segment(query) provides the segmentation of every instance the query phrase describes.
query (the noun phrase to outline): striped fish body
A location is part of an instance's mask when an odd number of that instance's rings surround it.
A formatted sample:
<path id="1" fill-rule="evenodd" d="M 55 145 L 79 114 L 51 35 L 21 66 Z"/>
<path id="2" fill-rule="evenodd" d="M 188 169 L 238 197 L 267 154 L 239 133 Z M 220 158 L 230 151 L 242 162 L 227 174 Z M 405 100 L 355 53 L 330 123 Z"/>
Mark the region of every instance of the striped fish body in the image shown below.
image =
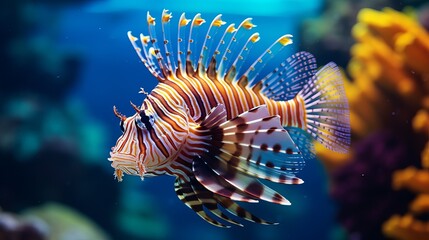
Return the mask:
<path id="1" fill-rule="evenodd" d="M 277 101 L 269 98 L 256 89 L 244 87 L 237 84 L 227 82 L 221 79 L 213 81 L 206 76 L 189 76 L 179 81 L 169 81 L 164 83 L 160 83 L 147 98 L 160 99 L 162 106 L 172 105 L 172 107 L 179 105 L 187 106 L 189 110 L 189 115 L 195 123 L 199 124 L 208 116 L 212 109 L 221 104 L 224 105 L 228 120 L 258 106 L 266 105 L 268 111 L 270 116 L 277 115 L 280 117 L 281 125 L 285 127 L 294 127 L 303 128 L 306 126 L 305 121 L 305 111 L 303 98 L 299 96 L 289 100 L 283 101 Z M 147 100 L 145 104 L 155 101 Z M 169 112 L 162 115 L 166 116 L 170 114 Z M 155 108 L 161 109 L 160 105 Z"/>
<path id="2" fill-rule="evenodd" d="M 245 19 L 236 29 L 234 24 L 227 26 L 222 34 L 217 34 L 225 23 L 219 15 L 212 20 L 199 50 L 193 37 L 205 21 L 199 13 L 190 21 L 183 13 L 179 20 L 177 48 L 174 52 L 169 36 L 171 14 L 164 9 L 161 19 L 163 47 L 159 48 L 154 19 L 148 12 L 149 36 L 140 35 L 140 41 L 129 32 L 128 36 L 140 59 L 148 69 L 160 82 L 149 94 L 142 90 L 146 97 L 141 106 L 132 105 L 136 112 L 133 116 L 127 118 L 114 108 L 114 112 L 119 117 L 123 133 L 112 150 L 109 158 L 115 171 L 115 176 L 121 181 L 124 173 L 143 177 L 167 174 L 176 177 L 175 190 L 179 198 L 202 218 L 213 225 L 224 227 L 228 225 L 209 216 L 208 212 L 231 224 L 242 225 L 226 215 L 225 211 L 247 220 L 264 224 L 273 224 L 253 215 L 238 205 L 235 201 L 254 202 L 262 200 L 285 205 L 291 204 L 287 199 L 257 180 L 261 179 L 284 184 L 300 184 L 304 182 L 295 175 L 303 168 L 305 161 L 314 158 L 311 141 L 316 140 L 328 148 L 340 152 L 347 152 L 350 135 L 348 108 L 341 75 L 333 62 L 317 70 L 316 61 L 310 53 L 300 52 L 289 57 L 265 77 L 258 76 L 269 59 L 284 47 L 292 43 L 291 35 L 283 35 L 245 70 L 241 69 L 251 46 L 259 40 L 259 33 L 248 33 L 247 41 L 238 41 L 238 36 L 255 27 L 250 19 Z M 210 42 L 217 37 L 219 42 Z"/>

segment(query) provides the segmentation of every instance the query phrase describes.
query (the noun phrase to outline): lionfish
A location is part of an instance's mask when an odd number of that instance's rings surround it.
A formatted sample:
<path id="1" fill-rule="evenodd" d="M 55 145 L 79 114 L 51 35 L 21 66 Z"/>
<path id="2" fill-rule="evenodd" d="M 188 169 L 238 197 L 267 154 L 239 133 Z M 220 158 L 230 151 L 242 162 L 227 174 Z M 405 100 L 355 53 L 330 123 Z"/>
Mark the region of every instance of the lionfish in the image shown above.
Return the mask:
<path id="1" fill-rule="evenodd" d="M 123 132 L 110 152 L 111 166 L 115 169 L 114 176 L 121 182 L 124 173 L 142 178 L 167 174 L 175 177 L 175 191 L 180 200 L 207 222 L 220 227 L 230 227 L 227 223 L 243 225 L 229 216 L 226 212 L 246 220 L 263 224 L 276 224 L 262 219 L 241 207 L 237 202 L 248 202 L 255 203 L 261 200 L 284 205 L 291 205 L 287 199 L 258 180 L 263 179 L 273 182 L 287 184 L 300 184 L 304 182 L 295 175 L 303 169 L 305 160 L 314 158 L 313 139 L 319 142 L 327 148 L 339 152 L 347 152 L 350 141 L 350 129 L 348 103 L 344 91 L 342 76 L 337 66 L 332 62 L 318 69 L 313 55 L 307 52 L 299 52 L 289 57 L 276 68 L 264 76 L 260 76 L 261 71 L 268 61 L 286 46 L 292 44 L 292 35 L 283 35 L 246 68 L 245 60 L 253 61 L 248 55 L 252 46 L 261 39 L 259 34 L 248 31 L 256 27 L 248 17 L 237 26 L 233 24 L 226 26 L 220 14 L 213 19 L 203 39 L 197 37 L 205 20 L 198 14 L 188 20 L 183 12 L 179 19 L 177 29 L 177 42 L 171 40 L 170 33 L 172 14 L 167 10 L 163 10 L 161 19 L 162 43 L 156 36 L 156 20 L 147 12 L 148 36 L 140 34 L 139 39 L 128 32 L 128 36 L 142 63 L 160 83 L 149 93 L 141 91 L 146 97 L 140 107 L 130 103 L 136 112 L 132 117 L 125 117 L 113 106 L 114 113 L 120 120 L 120 127 Z M 172 45 L 178 46 L 175 53 Z"/>

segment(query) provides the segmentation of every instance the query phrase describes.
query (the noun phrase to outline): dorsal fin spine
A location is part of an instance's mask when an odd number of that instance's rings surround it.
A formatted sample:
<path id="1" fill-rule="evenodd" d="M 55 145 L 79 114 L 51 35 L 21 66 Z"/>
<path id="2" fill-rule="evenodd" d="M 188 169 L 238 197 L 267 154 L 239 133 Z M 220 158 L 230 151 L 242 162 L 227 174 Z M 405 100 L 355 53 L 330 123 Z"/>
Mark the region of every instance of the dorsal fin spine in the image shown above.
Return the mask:
<path id="1" fill-rule="evenodd" d="M 147 13 L 147 17 L 148 27 L 150 38 L 150 42 L 152 45 L 152 49 L 151 47 L 149 53 L 156 57 L 159 67 L 164 77 L 165 78 L 170 75 L 170 72 L 158 45 L 158 40 L 156 34 L 156 30 L 155 25 L 156 23 L 155 18 L 152 17 L 148 11 Z M 162 18 L 161 21 L 162 23 Z"/>
<path id="2" fill-rule="evenodd" d="M 194 16 L 194 17 L 191 23 L 188 39 L 188 46 L 186 56 L 187 64 L 190 64 L 192 67 L 192 72 L 195 72 L 198 59 L 198 57 L 196 49 L 196 42 L 200 39 L 198 38 L 199 32 L 199 28 L 202 24 L 206 22 L 202 17 L 201 19 L 201 14 L 199 13 Z"/>
<path id="3" fill-rule="evenodd" d="M 254 93 L 259 94 L 261 92 L 262 86 L 263 83 L 260 81 L 258 82 L 251 87 L 251 89 Z"/>
<path id="4" fill-rule="evenodd" d="M 155 76 L 161 81 L 164 81 L 165 79 L 161 72 L 153 60 L 153 54 L 151 54 L 148 44 L 150 42 L 150 38 L 149 36 L 145 36 L 142 34 L 140 34 L 140 39 L 142 46 L 143 51 L 149 66 L 156 74 Z"/>
<path id="5" fill-rule="evenodd" d="M 237 30 L 234 23 L 231 23 L 226 29 L 213 53 L 212 58 L 208 61 L 211 61 L 209 63 L 210 67 L 207 67 L 207 71 L 208 73 L 212 72 L 216 72 L 220 71 L 219 62 L 220 52 L 221 54 L 220 48 L 226 43 L 225 38 L 227 38 L 232 37 L 231 33 L 232 34 Z M 217 76 L 215 77 L 218 79 L 223 79 L 221 78 L 217 78 Z M 209 76 L 212 74 L 208 74 Z"/>
<path id="6" fill-rule="evenodd" d="M 142 54 L 142 48 L 139 47 L 136 42 L 138 41 L 138 38 L 134 37 L 136 36 L 133 36 L 131 31 L 128 31 L 127 34 L 130 41 L 138 56 L 147 69 L 156 77 L 158 78 L 158 74 L 157 73 L 150 64 L 147 59 Z"/>
<path id="7" fill-rule="evenodd" d="M 229 61 L 227 55 L 227 54 L 231 52 L 231 50 L 232 44 L 236 43 L 236 36 L 239 31 L 243 28 L 249 30 L 257 26 L 252 23 L 251 22 L 252 18 L 246 18 L 246 19 L 242 21 L 235 31 L 232 32 L 232 36 L 229 40 L 229 41 L 224 50 L 222 56 L 218 65 L 218 78 L 223 78 L 225 74 L 225 70 L 227 66 L 224 67 L 224 60 L 227 64 Z"/>
<path id="8" fill-rule="evenodd" d="M 260 86 L 254 89 L 253 88 L 261 79 L 256 82 L 255 80 L 266 63 L 271 58 L 285 46 L 292 43 L 291 35 L 285 35 L 281 37 L 276 41 L 241 75 L 241 69 L 250 51 L 249 50 L 259 39 L 259 33 L 253 33 L 247 40 L 244 45 L 238 44 L 244 41 L 238 41 L 237 36 L 246 32 L 240 29 L 249 30 L 256 26 L 251 22 L 252 18 L 245 18 L 236 29 L 234 24 L 230 24 L 226 29 L 220 39 L 216 38 L 218 44 L 213 44 L 215 34 L 225 22 L 221 20 L 221 14 L 217 15 L 213 20 L 208 29 L 203 41 L 202 46 L 197 55 L 196 44 L 197 39 L 195 35 L 199 33 L 196 29 L 205 22 L 199 13 L 195 15 L 189 29 L 186 31 L 186 27 L 192 20 L 186 18 L 184 12 L 180 17 L 178 25 L 177 52 L 174 54 L 170 40 L 170 22 L 172 15 L 169 11 L 164 9 L 161 17 L 163 41 L 164 47 L 162 53 L 158 45 L 156 36 L 155 19 L 147 11 L 147 20 L 149 36 L 140 34 L 141 48 L 136 43 L 137 38 L 128 33 L 130 40 L 140 59 L 152 74 L 161 81 L 171 78 L 172 80 L 177 78 L 185 78 L 196 74 L 205 75 L 214 81 L 219 80 L 225 81 L 255 90 L 260 91 L 261 89 L 265 92 L 264 88 L 267 82 Z M 271 95 L 285 90 L 269 89 Z M 274 78 L 270 77 L 274 74 L 266 76 L 262 81 L 269 79 L 271 83 Z M 270 83 L 270 87 L 274 87 L 279 84 Z M 177 60 L 173 55 L 177 53 Z M 216 46 L 213 51 L 211 46 Z"/>
<path id="9" fill-rule="evenodd" d="M 185 13 L 182 13 L 179 20 L 178 25 L 178 30 L 177 49 L 178 71 L 183 75 L 186 75 L 185 66 L 185 62 L 186 60 L 184 51 L 185 47 L 185 38 L 186 34 L 183 28 L 187 26 L 190 20 L 186 18 Z"/>
<path id="10" fill-rule="evenodd" d="M 234 69 L 235 74 L 232 76 L 227 77 L 233 80 L 231 81 L 234 83 L 238 82 L 236 77 L 240 70 L 244 62 L 244 61 L 249 53 L 251 48 L 253 44 L 260 40 L 259 33 L 253 33 L 248 39 L 238 54 L 232 65 L 227 72 L 227 76 L 232 69 Z M 251 45 L 248 44 L 250 43 Z M 243 54 L 244 51 L 244 56 Z"/>
<path id="11" fill-rule="evenodd" d="M 213 36 L 215 36 L 219 28 L 225 24 L 226 22 L 222 21 L 221 18 L 222 14 L 219 14 L 214 18 L 209 27 L 205 36 L 204 41 L 202 45 L 201 50 L 198 61 L 197 68 L 198 66 L 198 71 L 200 75 L 204 74 L 207 69 L 208 65 L 207 60 L 209 55 L 212 50 L 213 40 Z M 211 33 L 214 31 L 214 34 Z"/>
<path id="12" fill-rule="evenodd" d="M 292 35 L 288 34 L 286 34 L 281 37 L 274 42 L 267 50 L 263 52 L 259 58 L 249 67 L 243 75 L 242 77 L 247 77 L 249 87 L 253 87 L 254 81 L 268 61 L 272 57 L 286 46 L 290 44 L 292 44 Z"/>
<path id="13" fill-rule="evenodd" d="M 172 14 L 167 11 L 169 10 L 164 9 L 162 13 L 162 30 L 163 38 L 164 42 L 163 43 L 165 51 L 165 56 L 167 60 L 167 64 L 170 72 L 170 74 L 175 72 L 176 66 L 174 55 L 172 54 L 173 52 L 170 40 L 170 21 L 172 17 Z"/>

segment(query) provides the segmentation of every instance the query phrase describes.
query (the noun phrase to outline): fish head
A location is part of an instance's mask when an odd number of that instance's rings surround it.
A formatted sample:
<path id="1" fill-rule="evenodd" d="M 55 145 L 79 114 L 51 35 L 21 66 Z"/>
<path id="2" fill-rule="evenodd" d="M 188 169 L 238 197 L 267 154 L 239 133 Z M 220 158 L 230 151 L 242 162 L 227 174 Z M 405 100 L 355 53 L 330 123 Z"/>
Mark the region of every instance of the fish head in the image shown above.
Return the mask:
<path id="1" fill-rule="evenodd" d="M 171 113 L 167 116 L 159 116 L 152 106 L 148 104 L 142 109 L 131 103 L 136 112 L 133 116 L 127 117 L 118 112 L 115 106 L 113 110 L 115 114 L 120 120 L 120 126 L 122 134 L 118 139 L 115 146 L 111 148 L 110 157 L 108 159 L 115 170 L 114 174 L 118 181 L 122 181 L 124 174 L 140 176 L 142 180 L 145 176 L 154 176 L 163 174 L 168 163 L 178 152 L 188 133 L 187 114 L 179 109 L 175 109 L 175 113 Z"/>

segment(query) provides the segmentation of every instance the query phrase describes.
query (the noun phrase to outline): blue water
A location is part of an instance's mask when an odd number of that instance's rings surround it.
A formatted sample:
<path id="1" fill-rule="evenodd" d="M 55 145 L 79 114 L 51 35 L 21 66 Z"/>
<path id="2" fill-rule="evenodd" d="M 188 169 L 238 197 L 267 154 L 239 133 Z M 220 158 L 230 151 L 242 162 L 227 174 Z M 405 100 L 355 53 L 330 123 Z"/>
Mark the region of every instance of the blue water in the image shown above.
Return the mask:
<path id="1" fill-rule="evenodd" d="M 105 131 L 102 147 L 106 157 L 98 163 L 103 166 L 102 171 L 114 173 L 107 159 L 110 150 L 120 133 L 117 119 L 112 112 L 112 106 L 116 105 L 121 112 L 127 115 L 132 114 L 131 101 L 139 105 L 143 99 L 143 95 L 137 93 L 142 86 L 149 92 L 158 82 L 138 59 L 126 35 L 127 31 L 131 30 L 136 34 L 146 30 L 145 16 L 148 9 L 158 20 L 163 8 L 173 11 L 173 23 L 182 11 L 186 11 L 189 18 L 199 11 L 208 21 L 218 13 L 223 13 L 226 22 L 239 22 L 249 16 L 254 18 L 253 22 L 258 26 L 255 30 L 261 33 L 259 53 L 280 36 L 287 33 L 293 34 L 295 44 L 288 48 L 290 53 L 297 50 L 300 42 L 298 28 L 302 18 L 318 14 L 321 0 L 306 1 L 294 0 L 282 1 L 278 0 L 264 1 L 226 1 L 168 1 L 131 1 L 110 0 L 72 6 L 60 10 L 60 20 L 58 27 L 58 44 L 65 49 L 71 50 L 84 60 L 77 83 L 67 97 L 82 104 L 85 108 L 89 118 L 94 119 Z M 213 227 L 201 219 L 181 202 L 174 193 L 172 177 L 161 177 L 146 179 L 142 182 L 136 177 L 125 176 L 123 183 L 114 183 L 119 185 L 119 199 L 110 206 L 118 208 L 114 215 L 117 229 L 103 229 L 108 233 L 126 233 L 129 239 L 330 239 L 335 228 L 334 219 L 334 207 L 327 195 L 327 177 L 319 161 L 308 162 L 305 169 L 300 175 L 306 182 L 300 186 L 287 186 L 275 184 L 267 184 L 281 193 L 292 202 L 292 206 L 281 206 L 267 203 L 253 204 L 242 204 L 257 215 L 280 224 L 276 226 L 264 226 L 247 222 L 244 228 L 236 227 L 225 229 Z M 109 201 L 109 199 L 100 199 L 100 201 Z M 113 176 L 109 181 L 114 181 Z"/>
<path id="2" fill-rule="evenodd" d="M 257 2 L 263 9 L 259 9 L 250 2 L 225 1 L 212 7 L 209 3 L 201 4 L 176 4 L 172 1 L 165 4 L 151 4 L 147 8 L 140 1 L 131 1 L 127 4 L 120 1 L 111 1 L 111 3 L 94 4 L 84 8 L 73 8 L 66 11 L 62 19 L 63 44 L 75 48 L 84 55 L 85 66 L 81 74 L 79 84 L 75 88 L 72 95 L 84 102 L 92 116 L 104 123 L 107 129 L 108 145 L 112 147 L 120 133 L 117 120 L 111 109 L 114 104 L 125 114 L 133 114 L 128 101 L 140 104 L 144 97 L 137 93 L 141 86 L 150 91 L 158 82 L 145 68 L 138 59 L 126 36 L 126 32 L 131 29 L 135 34 L 146 30 L 145 17 L 147 9 L 155 16 L 159 16 L 163 8 L 168 8 L 177 19 L 180 11 L 187 11 L 189 18 L 196 12 L 201 12 L 208 20 L 219 12 L 224 14 L 224 19 L 229 22 L 238 22 L 254 13 L 254 23 L 258 25 L 256 29 L 261 35 L 261 45 L 265 47 L 281 35 L 287 33 L 294 34 L 296 44 L 289 49 L 292 53 L 299 43 L 299 38 L 296 33 L 298 25 L 304 14 L 314 14 L 318 6 L 318 1 L 308 1 L 304 4 L 299 1 L 275 1 Z M 267 219 L 280 222 L 279 226 L 262 226 L 250 223 L 246 224 L 245 228 L 221 229 L 213 227 L 202 220 L 179 201 L 173 190 L 173 177 L 160 177 L 146 180 L 142 182 L 137 178 L 125 177 L 125 182 L 119 184 L 128 191 L 139 191 L 136 195 L 140 194 L 150 199 L 148 208 L 157 213 L 165 225 L 165 232 L 158 236 L 173 239 L 235 239 L 243 237 L 251 239 L 312 239 L 316 236 L 320 239 L 327 239 L 331 233 L 333 224 L 333 207 L 326 195 L 327 186 L 321 165 L 317 162 L 310 162 L 302 174 L 305 184 L 301 186 L 274 186 L 292 202 L 292 206 L 276 206 L 266 203 L 248 206 Z M 145 237 L 145 226 L 140 226 L 141 233 L 136 233 Z M 127 222 L 126 216 L 119 227 Z M 108 153 L 108 148 L 106 148 L 106 158 Z M 110 165 L 106 160 L 105 165 Z"/>

